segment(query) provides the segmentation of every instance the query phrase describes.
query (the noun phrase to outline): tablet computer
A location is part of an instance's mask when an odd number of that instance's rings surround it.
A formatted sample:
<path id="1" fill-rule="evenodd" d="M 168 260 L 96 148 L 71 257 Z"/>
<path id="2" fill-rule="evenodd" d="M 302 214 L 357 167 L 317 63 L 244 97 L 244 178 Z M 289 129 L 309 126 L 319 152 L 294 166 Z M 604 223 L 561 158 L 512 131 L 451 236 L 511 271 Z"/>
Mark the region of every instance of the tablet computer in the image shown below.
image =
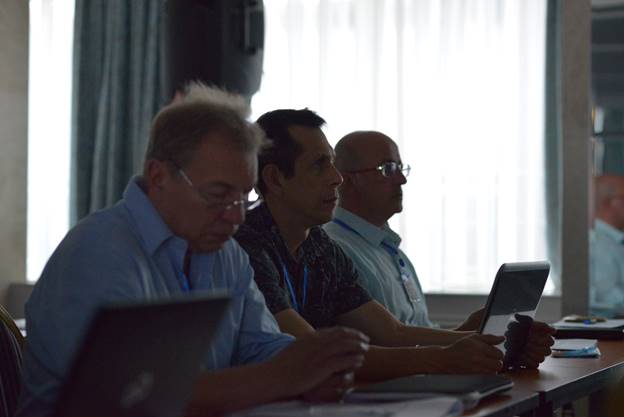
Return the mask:
<path id="1" fill-rule="evenodd" d="M 497 347 L 505 353 L 505 361 L 508 366 L 513 364 L 514 356 L 523 349 L 529 329 L 535 315 L 550 269 L 550 264 L 544 261 L 535 262 L 505 263 L 499 268 L 487 301 L 479 332 L 483 334 L 491 334 L 499 336 L 505 336 L 506 340 Z"/>

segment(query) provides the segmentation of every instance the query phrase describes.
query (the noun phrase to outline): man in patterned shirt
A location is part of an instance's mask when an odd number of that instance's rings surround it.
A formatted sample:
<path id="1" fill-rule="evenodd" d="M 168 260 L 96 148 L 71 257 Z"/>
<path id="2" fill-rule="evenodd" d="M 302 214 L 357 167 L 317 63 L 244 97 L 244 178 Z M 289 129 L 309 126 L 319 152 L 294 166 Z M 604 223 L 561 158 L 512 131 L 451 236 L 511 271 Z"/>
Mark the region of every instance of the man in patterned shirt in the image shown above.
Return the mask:
<path id="1" fill-rule="evenodd" d="M 307 110 L 276 110 L 261 116 L 258 122 L 273 144 L 259 154 L 258 190 L 265 201 L 261 206 L 250 212 L 235 237 L 249 255 L 257 284 L 265 296 L 267 305 L 276 318 L 281 330 L 299 338 L 323 327 L 342 325 L 357 329 L 369 335 L 372 345 L 358 376 L 364 379 L 382 379 L 418 373 L 495 373 L 501 369 L 503 354 L 494 346 L 504 339 L 495 336 L 404 325 L 370 296 L 358 281 L 358 276 L 352 262 L 339 247 L 319 226 L 331 220 L 337 201 L 337 190 L 343 178 L 334 166 L 334 153 L 321 129 L 325 121 L 314 113 Z M 545 345 L 531 362 L 539 363 L 550 350 Z"/>

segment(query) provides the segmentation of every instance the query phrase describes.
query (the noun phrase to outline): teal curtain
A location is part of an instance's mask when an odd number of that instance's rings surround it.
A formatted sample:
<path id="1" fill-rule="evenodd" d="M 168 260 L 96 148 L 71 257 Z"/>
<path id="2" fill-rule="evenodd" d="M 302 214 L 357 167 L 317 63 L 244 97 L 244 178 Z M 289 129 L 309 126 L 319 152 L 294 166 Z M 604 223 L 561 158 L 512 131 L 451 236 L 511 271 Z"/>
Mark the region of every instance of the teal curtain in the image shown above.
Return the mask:
<path id="1" fill-rule="evenodd" d="M 130 177 L 140 171 L 151 119 L 163 103 L 161 99 L 162 83 L 161 29 L 163 0 L 76 0 L 74 45 L 72 124 L 71 218 L 74 223 L 91 212 L 114 203 L 120 198 Z"/>
<path id="2" fill-rule="evenodd" d="M 560 2 L 566 0 L 548 0 L 547 5 L 545 99 L 545 170 L 546 182 L 545 186 L 546 218 L 546 233 L 548 256 L 551 266 L 551 272 L 550 276 L 558 292 L 560 292 L 561 259 L 562 207 L 562 169 L 561 164 L 562 156 L 561 117 L 560 99 L 561 95 L 560 70 L 561 61 L 560 54 L 561 39 Z"/>

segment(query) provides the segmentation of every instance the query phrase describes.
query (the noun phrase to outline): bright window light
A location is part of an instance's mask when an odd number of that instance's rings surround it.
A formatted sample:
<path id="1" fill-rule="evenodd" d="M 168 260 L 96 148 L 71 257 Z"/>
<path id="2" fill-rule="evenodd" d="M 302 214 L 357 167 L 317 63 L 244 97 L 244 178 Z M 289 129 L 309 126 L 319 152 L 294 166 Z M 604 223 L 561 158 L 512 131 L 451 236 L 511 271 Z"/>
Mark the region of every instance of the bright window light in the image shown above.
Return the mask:
<path id="1" fill-rule="evenodd" d="M 47 260 L 68 229 L 69 223 L 70 155 L 70 118 L 72 82 L 72 54 L 74 7 L 74 0 L 30 0 L 30 18 L 28 148 L 27 278 L 31 282 L 38 278 Z"/>
<path id="2" fill-rule="evenodd" d="M 377 129 L 391 136 L 399 145 L 404 161 L 413 167 L 404 190 L 404 212 L 390 223 L 403 237 L 403 247 L 415 265 L 424 289 L 430 292 L 487 293 L 500 263 L 547 259 L 544 193 L 544 90 L 546 5 L 544 0 L 518 0 L 445 2 L 437 0 L 265 0 L 266 40 L 262 89 L 253 99 L 254 117 L 272 109 L 310 107 L 328 121 L 326 132 L 331 144 L 352 130 Z M 548 293 L 555 287 L 549 282 Z"/>

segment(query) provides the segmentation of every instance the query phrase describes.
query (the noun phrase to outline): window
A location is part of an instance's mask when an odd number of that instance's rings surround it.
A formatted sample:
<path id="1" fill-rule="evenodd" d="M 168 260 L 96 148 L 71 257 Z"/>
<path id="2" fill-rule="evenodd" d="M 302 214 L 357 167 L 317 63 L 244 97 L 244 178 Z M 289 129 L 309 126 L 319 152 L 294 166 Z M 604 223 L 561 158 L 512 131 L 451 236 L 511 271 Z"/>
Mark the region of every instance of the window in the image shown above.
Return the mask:
<path id="1" fill-rule="evenodd" d="M 392 225 L 403 237 L 403 248 L 414 262 L 424 289 L 429 292 L 488 293 L 496 270 L 501 262 L 546 259 L 543 134 L 546 6 L 544 0 L 463 1 L 459 2 L 386 0 L 264 0 L 267 28 L 262 89 L 253 99 L 254 117 L 272 109 L 310 107 L 328 121 L 326 133 L 332 144 L 349 131 L 365 129 L 380 130 L 396 139 L 404 161 L 413 167 L 404 190 L 404 212 L 392 219 Z"/>
<path id="2" fill-rule="evenodd" d="M 69 224 L 70 126 L 73 26 L 74 0 L 30 0 L 29 105 L 29 113 L 28 186 L 27 277 L 30 282 L 38 278 L 46 261 L 67 231 Z"/>
<path id="3" fill-rule="evenodd" d="M 351 130 L 376 129 L 392 136 L 398 143 L 404 159 L 413 169 L 404 191 L 404 213 L 393 218 L 391 224 L 404 238 L 403 247 L 415 264 L 425 291 L 487 293 L 496 270 L 503 261 L 546 259 L 545 236 L 543 142 L 545 26 L 546 0 L 459 1 L 417 0 L 266 0 L 266 43 L 262 89 L 253 99 L 254 118 L 271 109 L 311 107 L 329 121 L 326 132 L 332 144 Z M 30 92 L 29 101 L 28 278 L 34 281 L 69 226 L 70 115 L 74 0 L 30 0 Z"/>

